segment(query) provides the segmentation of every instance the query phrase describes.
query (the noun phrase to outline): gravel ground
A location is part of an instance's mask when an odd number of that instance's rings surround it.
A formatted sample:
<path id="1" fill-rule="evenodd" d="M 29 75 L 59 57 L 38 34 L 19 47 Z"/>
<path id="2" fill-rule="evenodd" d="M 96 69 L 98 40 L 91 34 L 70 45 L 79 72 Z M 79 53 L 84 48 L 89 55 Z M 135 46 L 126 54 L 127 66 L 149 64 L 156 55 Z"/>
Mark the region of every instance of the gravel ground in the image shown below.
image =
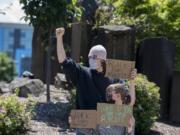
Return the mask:
<path id="1" fill-rule="evenodd" d="M 68 106 L 68 102 L 67 98 L 69 95 L 69 93 L 68 92 L 61 89 L 57 89 L 53 86 L 51 86 L 51 101 L 53 102 L 47 103 L 46 100 L 46 96 L 45 94 L 39 97 L 33 99 L 39 102 L 36 108 L 36 114 L 35 118 L 31 121 L 30 126 L 31 124 L 30 129 L 27 133 L 26 135 L 75 135 L 75 134 L 74 130 L 69 129 L 68 126 L 67 120 L 68 116 L 68 109 L 67 111 Z M 180 125 L 176 125 L 172 123 L 164 122 L 156 122 L 150 133 L 147 135 L 180 135 Z"/>
<path id="2" fill-rule="evenodd" d="M 75 134 L 74 130 L 69 129 L 68 122 L 67 123 L 68 115 L 68 111 L 69 113 L 68 106 L 68 102 L 67 98 L 69 95 L 68 91 L 63 90 L 61 89 L 57 89 L 53 86 L 50 87 L 51 91 L 51 102 L 49 103 L 46 102 L 46 94 L 44 94 L 39 97 L 34 97 L 34 100 L 39 102 L 38 103 L 35 110 L 36 114 L 33 120 L 31 120 L 30 124 L 30 128 L 27 134 L 28 135 L 75 135 Z"/>
<path id="3" fill-rule="evenodd" d="M 152 129 L 152 133 L 150 134 L 155 135 L 180 135 L 180 125 L 174 124 L 175 123 L 165 122 L 155 122 L 155 125 Z"/>
<path id="4" fill-rule="evenodd" d="M 68 129 L 65 129 L 59 126 L 58 127 L 54 127 L 47 124 L 43 122 L 33 121 L 31 121 L 31 131 L 28 132 L 27 135 L 75 135 L 75 132 Z"/>

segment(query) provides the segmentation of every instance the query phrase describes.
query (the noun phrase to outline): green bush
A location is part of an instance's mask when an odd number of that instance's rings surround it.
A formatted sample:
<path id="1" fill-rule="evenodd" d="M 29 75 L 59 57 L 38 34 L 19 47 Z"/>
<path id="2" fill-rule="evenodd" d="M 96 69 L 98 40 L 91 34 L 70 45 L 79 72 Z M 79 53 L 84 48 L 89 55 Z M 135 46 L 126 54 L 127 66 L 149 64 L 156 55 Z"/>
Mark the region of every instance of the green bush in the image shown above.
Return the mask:
<path id="1" fill-rule="evenodd" d="M 30 100 L 29 98 L 21 101 L 16 95 L 12 95 L 8 96 L 0 96 L 0 135 L 16 135 L 21 133 L 25 131 L 27 131 L 26 130 L 28 126 L 30 118 L 31 119 L 34 106 L 35 106 L 35 103 Z"/>
<path id="2" fill-rule="evenodd" d="M 0 81 L 10 81 L 14 78 L 15 74 L 15 68 L 13 62 L 14 61 L 10 58 L 4 53 L 0 53 Z"/>
<path id="3" fill-rule="evenodd" d="M 137 134 L 144 134 L 148 133 L 154 122 L 158 119 L 159 115 L 160 105 L 159 100 L 160 102 L 159 88 L 156 84 L 148 81 L 146 77 L 146 76 L 139 74 L 136 79 L 135 81 L 136 83 L 135 90 L 136 88 L 136 101 L 134 109 L 134 114 L 136 121 L 136 130 Z"/>

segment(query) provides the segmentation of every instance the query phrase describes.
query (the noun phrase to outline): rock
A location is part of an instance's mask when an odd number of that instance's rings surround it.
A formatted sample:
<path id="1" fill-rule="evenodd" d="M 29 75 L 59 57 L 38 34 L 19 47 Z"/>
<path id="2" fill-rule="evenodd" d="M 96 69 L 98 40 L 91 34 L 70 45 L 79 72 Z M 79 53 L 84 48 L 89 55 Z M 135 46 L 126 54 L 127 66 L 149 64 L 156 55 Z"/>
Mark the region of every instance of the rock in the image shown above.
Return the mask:
<path id="1" fill-rule="evenodd" d="M 53 102 L 50 102 L 46 103 L 38 103 L 36 106 L 36 110 L 35 108 L 36 115 L 35 119 L 43 121 L 52 121 L 67 120 L 69 113 L 69 104 L 67 103 L 58 102 L 54 103 Z"/>
<path id="2" fill-rule="evenodd" d="M 26 97 L 29 95 L 27 94 L 32 94 L 34 96 L 38 96 L 43 93 L 45 92 L 45 88 L 43 82 L 41 80 L 37 79 L 20 78 L 19 78 L 18 78 L 14 80 L 10 83 L 9 88 L 13 91 L 17 88 L 19 88 L 19 91 L 18 96 L 22 97 Z"/>
<path id="3" fill-rule="evenodd" d="M 9 89 L 9 85 L 5 82 L 0 82 L 0 94 L 9 93 L 12 91 Z"/>
<path id="4" fill-rule="evenodd" d="M 24 71 L 22 75 L 23 79 L 24 78 L 34 79 L 35 75 L 34 77 L 34 73 L 33 75 L 32 73 L 28 71 Z"/>
<path id="5" fill-rule="evenodd" d="M 65 75 L 60 73 L 56 73 L 58 74 L 55 76 L 55 83 L 54 81 L 55 86 L 60 86 L 61 84 L 61 82 L 67 82 Z"/>
<path id="6" fill-rule="evenodd" d="M 64 85 L 62 84 L 67 82 L 67 81 L 64 74 L 58 73 L 57 74 L 55 77 L 55 81 L 54 84 L 56 88 L 60 88 L 62 86 L 60 85 Z"/>
<path id="7" fill-rule="evenodd" d="M 108 32 L 114 34 L 121 34 L 130 32 L 132 28 L 129 27 L 124 25 L 103 25 L 105 26 L 100 26 L 99 28 L 105 31 L 106 31 L 107 34 Z"/>
<path id="8" fill-rule="evenodd" d="M 70 89 L 72 88 L 72 84 L 66 80 L 66 76 L 65 75 L 61 73 L 57 73 L 56 77 L 55 75 L 55 80 L 54 84 L 55 88 L 59 88 Z"/>

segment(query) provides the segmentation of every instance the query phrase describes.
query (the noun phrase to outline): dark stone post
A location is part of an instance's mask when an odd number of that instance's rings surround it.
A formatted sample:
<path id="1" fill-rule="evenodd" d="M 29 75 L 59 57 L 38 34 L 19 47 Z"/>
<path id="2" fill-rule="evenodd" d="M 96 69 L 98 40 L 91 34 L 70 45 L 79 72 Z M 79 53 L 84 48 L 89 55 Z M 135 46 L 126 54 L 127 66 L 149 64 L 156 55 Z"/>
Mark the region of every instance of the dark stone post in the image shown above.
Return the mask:
<path id="1" fill-rule="evenodd" d="M 97 31 L 97 34 L 93 41 L 93 45 L 97 44 L 101 44 L 104 45 L 107 50 L 108 58 L 114 59 L 129 60 L 134 60 L 135 50 L 135 32 L 133 28 L 126 26 L 118 26 L 114 25 L 112 26 L 108 25 L 106 26 L 100 26 Z"/>
<path id="2" fill-rule="evenodd" d="M 180 123 L 180 71 L 175 71 L 173 75 L 173 80 L 171 92 L 171 96 L 170 109 L 170 119 L 171 121 Z"/>
<path id="3" fill-rule="evenodd" d="M 136 64 L 136 66 L 138 70 L 138 72 L 146 75 L 150 81 L 155 82 L 160 88 L 160 94 L 161 102 L 160 100 L 161 105 L 160 112 L 161 118 L 166 119 L 168 119 L 169 115 L 170 97 L 171 84 L 174 66 L 175 50 L 175 44 L 171 42 L 165 38 L 149 38 L 151 39 L 146 39 L 142 42 L 137 51 Z"/>

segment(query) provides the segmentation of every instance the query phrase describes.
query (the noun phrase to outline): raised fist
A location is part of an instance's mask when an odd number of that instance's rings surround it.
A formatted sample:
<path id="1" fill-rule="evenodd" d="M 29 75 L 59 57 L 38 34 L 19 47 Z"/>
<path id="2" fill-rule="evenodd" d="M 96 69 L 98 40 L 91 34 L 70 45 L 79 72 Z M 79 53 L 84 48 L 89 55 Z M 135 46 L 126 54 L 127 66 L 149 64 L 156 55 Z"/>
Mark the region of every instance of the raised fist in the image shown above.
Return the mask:
<path id="1" fill-rule="evenodd" d="M 130 79 L 134 80 L 136 78 L 137 74 L 137 69 L 133 69 L 131 73 L 131 75 Z"/>
<path id="2" fill-rule="evenodd" d="M 56 37 L 59 38 L 63 36 L 65 31 L 65 30 L 62 26 L 61 28 L 57 28 L 56 31 Z"/>

